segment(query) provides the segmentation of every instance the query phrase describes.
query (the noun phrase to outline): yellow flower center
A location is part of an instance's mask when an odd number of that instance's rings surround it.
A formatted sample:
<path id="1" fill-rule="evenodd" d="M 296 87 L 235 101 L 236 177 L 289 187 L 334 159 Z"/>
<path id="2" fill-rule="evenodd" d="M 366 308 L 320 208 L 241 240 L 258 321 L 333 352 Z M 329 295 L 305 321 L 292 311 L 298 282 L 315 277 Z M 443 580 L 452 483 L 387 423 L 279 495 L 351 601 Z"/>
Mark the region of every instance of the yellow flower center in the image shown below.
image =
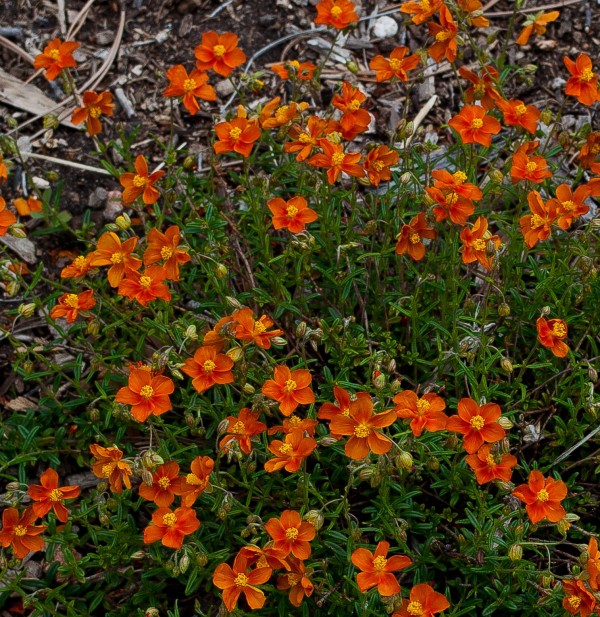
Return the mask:
<path id="1" fill-rule="evenodd" d="M 158 480 L 158 484 L 161 489 L 165 490 L 170 486 L 171 482 L 169 478 L 165 476 L 163 476 Z"/>
<path id="2" fill-rule="evenodd" d="M 216 367 L 216 363 L 211 360 L 206 360 L 202 365 L 203 370 L 207 373 L 211 373 Z"/>
<path id="3" fill-rule="evenodd" d="M 56 489 L 52 489 L 49 496 L 51 501 L 56 502 L 62 501 L 62 495 L 61 491 L 57 488 Z"/>
<path id="4" fill-rule="evenodd" d="M 186 484 L 188 484 L 196 486 L 200 486 L 206 483 L 206 480 L 200 479 L 197 475 L 193 473 L 190 473 L 186 475 Z"/>
<path id="5" fill-rule="evenodd" d="M 292 587 L 293 587 L 299 583 L 302 577 L 300 574 L 296 574 L 292 573 L 287 575 L 288 579 L 288 584 Z"/>
<path id="6" fill-rule="evenodd" d="M 287 217 L 292 218 L 298 213 L 298 208 L 292 205 L 286 207 L 286 209 Z"/>
<path id="7" fill-rule="evenodd" d="M 477 100 L 481 99 L 484 95 L 485 93 L 485 86 L 484 84 L 480 82 L 480 83 L 476 84 L 473 89 L 474 98 Z"/>
<path id="8" fill-rule="evenodd" d="M 289 424 L 293 427 L 297 427 L 301 424 L 302 420 L 301 418 L 295 415 L 292 415 L 288 420 Z"/>
<path id="9" fill-rule="evenodd" d="M 134 177 L 132 182 L 135 187 L 139 188 L 145 186 L 147 183 L 147 178 L 138 174 L 137 173 Z"/>
<path id="10" fill-rule="evenodd" d="M 111 256 L 110 260 L 112 264 L 117 264 L 122 263 L 123 259 L 123 254 L 120 252 L 116 252 L 111 255 Z"/>
<path id="11" fill-rule="evenodd" d="M 68 294 L 66 298 L 65 299 L 65 304 L 73 308 L 78 308 L 78 296 L 75 294 Z"/>
<path id="12" fill-rule="evenodd" d="M 254 334 L 261 334 L 266 331 L 266 327 L 261 321 L 257 320 L 254 323 Z M 289 210 L 288 212 L 288 217 L 289 215 Z"/>
<path id="13" fill-rule="evenodd" d="M 289 66 L 294 68 L 297 70 L 301 69 L 300 68 L 300 64 L 298 60 L 293 60 L 289 62 L 288 63 Z"/>
<path id="14" fill-rule="evenodd" d="M 401 69 L 402 63 L 401 61 L 395 58 L 390 58 L 389 61 L 389 66 L 392 71 L 397 71 Z"/>
<path id="15" fill-rule="evenodd" d="M 418 601 L 411 601 L 407 607 L 407 611 L 411 616 L 419 617 L 423 615 L 424 613 L 423 605 Z"/>
<path id="16" fill-rule="evenodd" d="M 99 118 L 102 114 L 100 107 L 93 105 L 89 107 L 89 115 L 93 118 Z"/>
<path id="17" fill-rule="evenodd" d="M 481 430 L 485 424 L 485 421 L 483 417 L 479 415 L 475 415 L 470 419 L 470 423 L 472 427 L 476 430 Z"/>
<path id="18" fill-rule="evenodd" d="M 448 31 L 444 30 L 439 32 L 435 35 L 435 37 L 436 41 L 441 42 L 443 42 L 447 40 L 452 37 L 452 33 Z"/>
<path id="19" fill-rule="evenodd" d="M 492 454 L 488 454 L 486 458 L 486 462 L 488 466 L 493 468 L 494 467 L 496 466 L 496 462 L 494 457 Z"/>
<path id="20" fill-rule="evenodd" d="M 536 214 L 533 214 L 531 218 L 531 227 L 533 228 L 537 228 L 541 227 L 545 225 L 545 219 L 544 219 L 540 216 Z"/>
<path id="21" fill-rule="evenodd" d="M 289 394 L 290 393 L 296 390 L 297 386 L 297 384 L 294 380 L 290 379 L 286 381 L 284 388 L 284 392 Z"/>
<path id="22" fill-rule="evenodd" d="M 387 562 L 387 560 L 384 556 L 380 555 L 374 559 L 373 564 L 374 569 L 379 572 L 383 571 L 386 566 Z"/>
<path id="23" fill-rule="evenodd" d="M 60 53 L 58 49 L 53 49 L 46 53 L 47 57 L 48 55 L 52 60 L 57 61 L 58 61 L 60 57 Z"/>
<path id="24" fill-rule="evenodd" d="M 111 462 L 102 466 L 101 471 L 102 475 L 107 478 L 111 476 L 115 468 L 116 464 L 115 462 Z"/>
<path id="25" fill-rule="evenodd" d="M 573 610 L 577 610 L 579 607 L 582 599 L 577 596 L 571 595 L 573 596 L 568 596 L 567 601 Z"/>
<path id="26" fill-rule="evenodd" d="M 581 80 L 587 82 L 591 81 L 594 77 L 595 75 L 591 69 L 589 68 L 585 68 L 581 75 Z"/>
<path id="27" fill-rule="evenodd" d="M 537 164 L 533 161 L 529 161 L 525 167 L 526 172 L 530 174 L 534 172 L 537 168 Z"/>
<path id="28" fill-rule="evenodd" d="M 458 200 L 458 195 L 454 192 L 452 192 L 445 196 L 445 203 L 448 205 L 455 205 Z"/>
<path id="29" fill-rule="evenodd" d="M 331 158 L 332 166 L 338 166 L 342 164 L 346 155 L 342 152 L 335 152 L 332 156 Z"/>
<path id="30" fill-rule="evenodd" d="M 183 88 L 186 93 L 189 93 L 193 91 L 196 87 L 196 82 L 193 78 L 189 78 L 183 81 Z"/>
<path id="31" fill-rule="evenodd" d="M 215 56 L 215 57 L 220 58 L 225 54 L 226 50 L 225 46 L 220 44 L 218 44 L 213 47 L 213 52 Z"/>
<path id="32" fill-rule="evenodd" d="M 293 448 L 291 444 L 285 443 L 278 449 L 280 453 L 285 455 L 290 454 L 293 450 Z"/>
<path id="33" fill-rule="evenodd" d="M 486 248 L 486 244 L 484 240 L 482 239 L 475 239 L 477 240 L 473 241 L 472 246 L 475 251 L 484 251 Z"/>
<path id="34" fill-rule="evenodd" d="M 237 587 L 246 587 L 248 584 L 248 578 L 245 574 L 241 573 L 240 573 L 235 577 L 234 582 Z"/>
<path id="35" fill-rule="evenodd" d="M 145 289 L 148 289 L 152 283 L 152 281 L 151 277 L 145 275 L 140 277 L 140 281 L 139 282 L 141 286 Z"/>
<path id="36" fill-rule="evenodd" d="M 341 408 L 340 411 L 341 415 L 346 416 L 344 417 L 349 417 L 350 413 L 350 411 L 348 407 L 343 407 L 345 408 Z"/>
<path id="37" fill-rule="evenodd" d="M 592 145 L 590 149 L 590 153 L 594 155 L 600 154 L 600 144 L 597 143 L 597 144 Z"/>
<path id="38" fill-rule="evenodd" d="M 421 398 L 417 400 L 416 404 L 418 415 L 422 416 L 423 415 L 429 410 L 431 405 L 430 404 L 426 399 L 422 398 Z"/>
<path id="39" fill-rule="evenodd" d="M 167 260 L 171 257 L 172 257 L 174 250 L 170 247 L 166 246 L 162 248 L 161 249 L 160 253 L 163 260 Z"/>
<path id="40" fill-rule="evenodd" d="M 299 534 L 299 530 L 295 527 L 291 527 L 286 530 L 285 535 L 287 539 L 292 540 L 296 540 Z"/>
<path id="41" fill-rule="evenodd" d="M 302 132 L 298 137 L 298 141 L 301 143 L 307 144 L 312 143 L 312 139 L 310 135 L 306 132 Z"/>
<path id="42" fill-rule="evenodd" d="M 372 163 L 372 167 L 378 172 L 381 172 L 385 165 L 382 161 L 378 160 L 377 160 Z"/>
<path id="43" fill-rule="evenodd" d="M 557 337 L 562 338 L 566 336 L 567 332 L 567 330 L 565 326 L 561 323 L 555 323 L 553 326 L 552 331 L 553 335 Z"/>
<path id="44" fill-rule="evenodd" d="M 366 423 L 359 423 L 354 429 L 354 435 L 359 438 L 366 438 L 371 432 L 371 430 Z"/>
<path id="45" fill-rule="evenodd" d="M 546 502 L 550 499 L 548 491 L 544 488 L 537 493 L 537 498 L 536 496 L 537 501 L 542 502 Z"/>
<path id="46" fill-rule="evenodd" d="M 86 260 L 87 259 L 83 256 L 79 256 L 74 260 L 73 265 L 78 268 L 83 268 L 85 264 Z"/>
<path id="47" fill-rule="evenodd" d="M 471 127 L 474 129 L 479 129 L 483 127 L 483 120 L 479 118 L 474 118 L 471 123 Z"/>
<path id="48" fill-rule="evenodd" d="M 561 202 L 561 207 L 565 210 L 570 211 L 574 209 L 575 207 L 575 205 L 573 201 L 571 200 L 566 200 L 568 201 Z"/>
<path id="49" fill-rule="evenodd" d="M 237 141 L 240 137 L 242 133 L 242 129 L 238 127 L 234 127 L 229 131 L 229 135 L 232 140 Z"/>
<path id="50" fill-rule="evenodd" d="M 431 9 L 429 0 L 420 0 L 419 4 L 422 12 L 426 12 L 431 10 L 429 9 Z"/>
<path id="51" fill-rule="evenodd" d="M 453 174 L 453 178 L 456 184 L 460 186 L 461 185 L 467 180 L 467 175 L 463 172 L 459 170 Z"/>
<path id="52" fill-rule="evenodd" d="M 356 99 L 353 99 L 348 105 L 348 109 L 352 111 L 357 111 L 360 107 L 360 101 Z"/>
<path id="53" fill-rule="evenodd" d="M 280 107 L 279 107 L 274 114 L 277 121 L 282 123 L 286 122 L 288 118 L 287 115 L 289 108 L 289 106 L 285 105 Z"/>
<path id="54" fill-rule="evenodd" d="M 521 116 L 527 113 L 527 106 L 522 103 L 518 105 L 514 109 L 517 116 Z"/>
<path id="55" fill-rule="evenodd" d="M 337 18 L 341 15 L 343 11 L 342 10 L 339 6 L 334 6 L 333 8 L 332 6 L 330 13 L 332 17 Z"/>
<path id="56" fill-rule="evenodd" d="M 154 396 L 154 389 L 149 385 L 144 385 L 140 390 L 139 394 L 145 399 L 148 399 Z"/>
<path id="57" fill-rule="evenodd" d="M 420 235 L 416 232 L 412 232 L 410 235 L 409 239 L 412 244 L 416 244 L 420 242 L 422 240 L 421 239 Z"/>
<path id="58" fill-rule="evenodd" d="M 177 519 L 176 515 L 170 512 L 162 516 L 162 521 L 165 526 L 171 527 L 176 524 Z"/>
<path id="59" fill-rule="evenodd" d="M 231 433 L 238 434 L 243 434 L 245 431 L 245 424 L 241 421 L 238 420 L 233 426 L 230 430 Z"/>
<path id="60" fill-rule="evenodd" d="M 21 525 L 17 525 L 15 528 L 14 532 L 16 536 L 21 537 L 27 534 L 27 528 Z"/>

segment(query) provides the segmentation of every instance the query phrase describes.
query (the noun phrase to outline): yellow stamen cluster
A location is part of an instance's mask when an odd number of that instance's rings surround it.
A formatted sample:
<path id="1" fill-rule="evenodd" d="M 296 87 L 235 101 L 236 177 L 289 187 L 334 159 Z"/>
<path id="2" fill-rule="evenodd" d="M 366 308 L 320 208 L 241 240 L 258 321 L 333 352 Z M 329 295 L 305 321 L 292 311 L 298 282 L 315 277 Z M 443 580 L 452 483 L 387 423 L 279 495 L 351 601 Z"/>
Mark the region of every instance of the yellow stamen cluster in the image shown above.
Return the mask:
<path id="1" fill-rule="evenodd" d="M 101 471 L 102 475 L 107 478 L 110 477 L 114 470 L 116 465 L 116 463 L 112 462 L 102 466 Z"/>
<path id="2" fill-rule="evenodd" d="M 244 433 L 246 428 L 244 423 L 243 422 L 238 420 L 233 426 L 230 430 L 231 433 L 238 434 L 242 434 Z"/>
<path id="3" fill-rule="evenodd" d="M 165 476 L 163 476 L 158 480 L 158 484 L 161 489 L 166 490 L 171 484 L 171 482 L 169 478 Z"/>
<path id="4" fill-rule="evenodd" d="M 308 133 L 304 132 L 303 132 L 299 134 L 298 139 L 299 143 L 309 144 L 313 141 L 311 137 Z"/>
<path id="5" fill-rule="evenodd" d="M 238 127 L 233 127 L 229 132 L 230 137 L 233 141 L 237 141 L 240 137 L 242 133 L 242 129 Z"/>
<path id="6" fill-rule="evenodd" d="M 496 462 L 494 457 L 492 454 L 488 454 L 486 458 L 486 462 L 489 467 L 494 467 L 496 466 Z"/>
<path id="7" fill-rule="evenodd" d="M 120 252 L 116 252 L 111 255 L 111 256 L 110 260 L 112 264 L 119 264 L 123 262 L 123 254 Z"/>
<path id="8" fill-rule="evenodd" d="M 471 127 L 476 130 L 482 128 L 484 123 L 482 119 L 478 118 L 474 118 L 471 123 Z"/>
<path id="9" fill-rule="evenodd" d="M 175 514 L 171 512 L 168 513 L 164 515 L 163 514 L 162 521 L 165 526 L 173 527 L 172 526 L 177 522 L 177 518 Z"/>
<path id="10" fill-rule="evenodd" d="M 284 392 L 289 394 L 297 389 L 297 384 L 294 380 L 290 379 L 286 381 L 284 388 Z"/>
<path id="11" fill-rule="evenodd" d="M 46 55 L 53 59 L 55 61 L 59 60 L 60 58 L 60 53 L 58 49 L 53 49 L 48 52 L 47 53 Z"/>
<path id="12" fill-rule="evenodd" d="M 276 111 L 274 115 L 277 121 L 281 123 L 283 123 L 287 122 L 288 118 L 288 112 L 289 108 L 288 104 L 283 106 L 279 107 Z"/>
<path id="13" fill-rule="evenodd" d="M 207 483 L 207 480 L 204 480 L 200 478 L 195 474 L 194 473 L 190 473 L 186 475 L 186 484 L 189 484 L 195 486 L 201 486 Z"/>
<path id="14" fill-rule="evenodd" d="M 554 336 L 561 338 L 565 337 L 567 333 L 567 329 L 566 328 L 562 323 L 558 322 L 554 324 L 553 325 L 552 332 Z"/>
<path id="15" fill-rule="evenodd" d="M 244 587 L 248 585 L 248 578 L 245 574 L 241 573 L 240 573 L 235 577 L 234 582 L 237 587 Z"/>
<path id="16" fill-rule="evenodd" d="M 154 396 L 154 389 L 149 385 L 144 385 L 140 390 L 139 394 L 145 399 L 148 399 Z"/>
<path id="17" fill-rule="evenodd" d="M 218 44 L 213 47 L 213 52 L 215 56 L 215 57 L 220 58 L 225 54 L 226 50 L 225 46 L 220 44 Z"/>
<path id="18" fill-rule="evenodd" d="M 173 248 L 168 246 L 163 246 L 165 247 L 162 247 L 160 252 L 163 260 L 167 260 L 172 257 L 173 253 L 174 253 Z"/>
<path id="19" fill-rule="evenodd" d="M 19 537 L 21 537 L 27 534 L 27 528 L 21 525 L 17 525 L 14 530 L 14 534 Z"/>
<path id="20" fill-rule="evenodd" d="M 147 183 L 147 178 L 138 174 L 137 173 L 134 177 L 132 182 L 135 187 L 140 188 L 146 185 Z"/>
<path id="21" fill-rule="evenodd" d="M 102 114 L 100 107 L 93 105 L 89 107 L 89 115 L 93 118 L 99 118 Z"/>
<path id="22" fill-rule="evenodd" d="M 256 320 L 255 322 L 254 320 L 254 326 L 253 331 L 255 335 L 260 334 L 261 334 L 266 331 L 266 327 L 260 320 Z M 288 215 L 289 217 L 289 212 Z"/>
<path id="23" fill-rule="evenodd" d="M 482 239 L 475 239 L 477 240 L 473 241 L 472 246 L 475 251 L 484 251 L 486 248 L 486 244 L 484 240 Z"/>
<path id="24" fill-rule="evenodd" d="M 331 9 L 330 13 L 332 17 L 337 18 L 341 15 L 343 11 L 342 10 L 339 6 L 333 6 Z"/>
<path id="25" fill-rule="evenodd" d="M 538 492 L 536 498 L 538 502 L 543 502 L 541 503 L 547 502 L 550 498 L 548 491 L 544 488 L 539 491 Z"/>
<path id="26" fill-rule="evenodd" d="M 288 584 L 292 587 L 293 587 L 299 583 L 302 577 L 300 574 L 296 574 L 292 573 L 287 575 L 288 579 Z"/>
<path id="27" fill-rule="evenodd" d="M 385 568 L 387 563 L 387 559 L 384 556 L 380 555 L 374 559 L 373 564 L 374 569 L 379 572 L 383 571 Z"/>
<path id="28" fill-rule="evenodd" d="M 430 408 L 431 407 L 430 402 L 423 398 L 421 398 L 417 400 L 416 405 L 418 414 L 421 415 L 425 414 Z"/>
<path id="29" fill-rule="evenodd" d="M 484 427 L 485 423 L 485 419 L 480 415 L 475 415 L 470 419 L 470 423 L 472 427 L 476 430 L 480 430 Z"/>
<path id="30" fill-rule="evenodd" d="M 592 70 L 589 67 L 585 69 L 584 70 L 581 75 L 581 80 L 587 82 L 591 81 L 595 76 L 595 75 Z"/>
<path id="31" fill-rule="evenodd" d="M 353 99 L 348 105 L 348 109 L 351 111 L 357 111 L 360 107 L 360 101 L 356 99 Z"/>
<path id="32" fill-rule="evenodd" d="M 51 491 L 49 496 L 51 501 L 55 502 L 59 502 L 62 501 L 63 497 L 62 496 L 62 492 L 57 488 L 56 488 Z"/>
<path id="33" fill-rule="evenodd" d="M 518 105 L 514 108 L 514 109 L 517 116 L 521 116 L 527 113 L 527 106 L 522 103 Z"/>
<path id="34" fill-rule="evenodd" d="M 456 184 L 460 186 L 461 185 L 467 180 L 467 176 L 464 172 L 459 170 L 460 171 L 456 171 L 453 175 L 453 178 Z"/>
<path id="35" fill-rule="evenodd" d="M 444 30 L 441 30 L 443 31 L 438 32 L 435 36 L 436 41 L 440 42 L 444 42 L 449 39 L 452 38 L 452 33 L 448 31 Z"/>
<path id="36" fill-rule="evenodd" d="M 342 152 L 335 152 L 332 156 L 331 158 L 332 166 L 338 166 L 342 164 L 346 155 Z"/>
<path id="37" fill-rule="evenodd" d="M 283 443 L 281 447 L 279 448 L 279 452 L 284 455 L 290 454 L 293 450 L 293 448 L 291 444 L 287 443 Z"/>
<path id="38" fill-rule="evenodd" d="M 546 220 L 537 214 L 533 214 L 531 218 L 531 226 L 532 228 L 536 228 L 541 227 L 545 225 Z"/>
<path id="39" fill-rule="evenodd" d="M 420 235 L 416 232 L 412 232 L 409 237 L 409 242 L 410 240 L 411 244 L 416 244 L 420 242 L 422 240 L 421 239 Z"/>
<path id="40" fill-rule="evenodd" d="M 385 165 L 382 161 L 378 160 L 377 160 L 372 163 L 372 167 L 378 172 L 381 172 L 383 168 L 384 170 Z"/>
<path id="41" fill-rule="evenodd" d="M 73 308 L 78 308 L 78 296 L 75 294 L 68 294 L 66 298 L 65 299 L 65 304 Z"/>
<path id="42" fill-rule="evenodd" d="M 145 289 L 148 289 L 152 283 L 152 281 L 151 277 L 145 275 L 140 277 L 140 281 L 139 282 L 141 286 Z"/>
<path id="43" fill-rule="evenodd" d="M 216 363 L 211 360 L 206 360 L 202 365 L 203 370 L 207 373 L 211 373 L 216 367 Z"/>
<path id="44" fill-rule="evenodd" d="M 389 63 L 390 68 L 392 71 L 396 71 L 400 69 L 402 64 L 401 61 L 395 58 L 390 58 Z"/>
<path id="45" fill-rule="evenodd" d="M 561 202 L 561 207 L 565 210 L 570 211 L 574 209 L 575 207 L 575 205 L 573 201 L 571 200 L 566 200 L 568 201 Z"/>
<path id="46" fill-rule="evenodd" d="M 450 206 L 456 204 L 458 200 L 458 195 L 454 192 L 452 192 L 445 196 L 445 203 Z"/>
<path id="47" fill-rule="evenodd" d="M 424 613 L 423 605 L 418 601 L 411 601 L 407 607 L 407 612 L 415 617 L 421 617 Z"/>
<path id="48" fill-rule="evenodd" d="M 197 86 L 196 82 L 193 78 L 189 78 L 183 81 L 183 88 L 186 93 L 189 93 L 193 91 Z"/>
<path id="49" fill-rule="evenodd" d="M 292 541 L 296 540 L 299 534 L 299 530 L 295 527 L 291 527 L 286 530 L 285 535 L 288 540 L 292 540 Z"/>
<path id="50" fill-rule="evenodd" d="M 298 208 L 292 205 L 286 207 L 286 209 L 287 217 L 292 218 L 298 213 Z"/>
<path id="51" fill-rule="evenodd" d="M 525 167 L 526 172 L 530 174 L 534 172 L 537 168 L 537 164 L 533 161 L 529 161 Z"/>
<path id="52" fill-rule="evenodd" d="M 354 435 L 359 438 L 366 438 L 371 433 L 371 429 L 364 423 L 359 423 L 354 429 Z"/>

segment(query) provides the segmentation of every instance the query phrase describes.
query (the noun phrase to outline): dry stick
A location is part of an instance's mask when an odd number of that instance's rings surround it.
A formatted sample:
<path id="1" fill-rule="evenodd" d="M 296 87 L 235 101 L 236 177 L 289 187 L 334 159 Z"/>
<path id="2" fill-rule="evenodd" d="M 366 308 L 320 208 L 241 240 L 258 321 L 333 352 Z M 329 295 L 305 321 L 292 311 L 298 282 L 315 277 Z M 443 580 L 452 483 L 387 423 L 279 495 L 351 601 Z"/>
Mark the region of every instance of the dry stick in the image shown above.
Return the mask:
<path id="1" fill-rule="evenodd" d="M 28 53 L 20 47 L 11 41 L 4 37 L 5 36 L 0 35 L 0 44 L 14 52 L 16 54 L 20 56 L 26 61 L 33 64 L 34 58 Z"/>
<path id="2" fill-rule="evenodd" d="M 58 164 L 96 173 L 111 176 L 112 174 L 106 170 L 101 168 L 97 168 L 86 165 L 79 163 L 45 155 L 30 152 L 26 154 L 27 159 L 29 157 L 43 160 Z"/>

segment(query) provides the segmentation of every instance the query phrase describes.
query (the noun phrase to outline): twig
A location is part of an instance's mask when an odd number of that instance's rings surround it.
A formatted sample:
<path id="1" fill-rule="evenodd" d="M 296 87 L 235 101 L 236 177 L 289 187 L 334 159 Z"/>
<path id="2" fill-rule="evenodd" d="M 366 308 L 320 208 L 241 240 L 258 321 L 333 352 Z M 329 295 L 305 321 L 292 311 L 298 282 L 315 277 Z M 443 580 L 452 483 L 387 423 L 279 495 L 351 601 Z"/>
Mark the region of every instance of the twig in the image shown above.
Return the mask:
<path id="1" fill-rule="evenodd" d="M 111 176 L 112 174 L 105 169 L 93 167 L 79 163 L 45 155 L 30 152 L 25 156 L 39 159 L 48 161 L 57 164 L 71 167 L 104 175 L 108 175 Z"/>

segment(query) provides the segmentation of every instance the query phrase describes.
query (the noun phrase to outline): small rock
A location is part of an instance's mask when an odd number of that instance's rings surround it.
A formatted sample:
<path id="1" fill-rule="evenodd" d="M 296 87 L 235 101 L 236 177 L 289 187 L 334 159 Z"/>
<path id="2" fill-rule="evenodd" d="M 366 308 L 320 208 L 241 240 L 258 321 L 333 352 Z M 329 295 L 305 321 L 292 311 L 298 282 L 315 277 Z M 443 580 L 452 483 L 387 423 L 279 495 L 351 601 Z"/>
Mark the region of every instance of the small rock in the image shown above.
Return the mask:
<path id="1" fill-rule="evenodd" d="M 37 176 L 34 176 L 32 179 L 33 185 L 34 183 L 35 188 L 42 190 L 48 189 L 50 187 L 50 183 L 45 179 Z"/>
<path id="2" fill-rule="evenodd" d="M 562 89 L 566 83 L 565 79 L 561 77 L 557 77 L 552 80 L 551 85 L 551 89 L 554 90 L 562 90 Z"/>
<path id="3" fill-rule="evenodd" d="M 88 201 L 88 206 L 93 209 L 98 209 L 103 207 L 108 197 L 108 192 L 105 188 L 97 187 L 90 195 Z"/>
<path id="4" fill-rule="evenodd" d="M 230 81 L 225 79 L 226 80 L 222 80 L 215 84 L 215 89 L 218 95 L 222 97 L 227 97 L 231 95 L 234 91 L 233 85 Z"/>
<path id="5" fill-rule="evenodd" d="M 379 38 L 387 38 L 392 37 L 396 35 L 398 31 L 398 23 L 392 17 L 388 16 L 383 16 L 376 19 L 373 26 L 372 33 L 374 37 Z"/>
<path id="6" fill-rule="evenodd" d="M 8 235 L 0 236 L 0 241 L 12 250 L 24 261 L 29 264 L 35 264 L 37 260 L 35 253 L 35 246 L 28 238 L 18 238 Z"/>
<path id="7" fill-rule="evenodd" d="M 120 191 L 110 191 L 108 194 L 108 200 L 105 208 L 103 212 L 103 216 L 106 221 L 114 221 L 123 211 L 122 195 Z"/>

